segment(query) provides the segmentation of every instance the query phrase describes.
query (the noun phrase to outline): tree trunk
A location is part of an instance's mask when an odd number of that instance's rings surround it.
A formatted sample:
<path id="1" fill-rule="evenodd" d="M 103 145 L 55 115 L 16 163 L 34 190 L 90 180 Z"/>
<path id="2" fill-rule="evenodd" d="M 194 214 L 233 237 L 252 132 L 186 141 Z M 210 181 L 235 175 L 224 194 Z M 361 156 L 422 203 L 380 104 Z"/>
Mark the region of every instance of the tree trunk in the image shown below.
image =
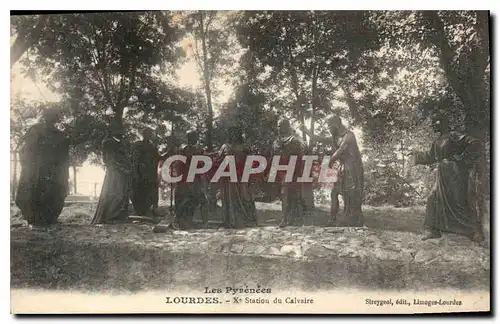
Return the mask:
<path id="1" fill-rule="evenodd" d="M 73 179 L 74 193 L 76 196 L 77 192 L 77 173 L 76 166 L 74 165 L 72 166 L 73 174 Z"/>
<path id="2" fill-rule="evenodd" d="M 343 91 L 345 96 L 345 100 L 352 117 L 354 119 L 355 123 L 359 125 L 363 125 L 363 119 L 359 110 L 359 106 L 356 101 L 348 87 L 348 85 L 343 83 L 344 82 L 340 82 L 340 87 Z"/>
<path id="3" fill-rule="evenodd" d="M 200 21 L 201 37 L 203 57 L 203 64 L 204 84 L 207 103 L 207 134 L 206 141 L 207 149 L 210 153 L 213 148 L 212 138 L 213 126 L 213 111 L 211 93 L 210 78 L 208 62 L 208 57 L 206 41 L 204 26 L 203 16 L 203 12 L 199 13 Z"/>
<path id="4" fill-rule="evenodd" d="M 448 41 L 445 31 L 445 27 L 442 20 L 435 11 L 424 11 L 423 16 L 433 28 L 435 32 L 435 36 L 431 42 L 439 49 L 440 64 L 444 71 L 449 82 L 462 102 L 465 109 L 466 117 L 465 126 L 467 134 L 477 137 L 484 142 L 488 132 L 489 122 L 486 116 L 486 110 L 490 108 L 486 106 L 486 84 L 484 79 L 489 56 L 489 42 L 488 11 L 477 12 L 477 22 L 475 28 L 477 32 L 478 42 L 479 46 L 474 47 L 468 62 L 459 62 L 461 69 L 459 69 L 454 59 L 455 54 Z M 486 157 L 484 153 L 478 164 L 478 176 L 479 180 L 477 197 L 479 213 L 482 219 L 485 211 L 485 189 L 488 182 L 486 168 Z M 460 74 L 457 71 L 465 71 L 466 71 Z"/>
<path id="5" fill-rule="evenodd" d="M 486 68 L 488 64 L 489 52 L 488 15 L 486 11 L 477 12 L 477 22 L 475 26 L 478 46 L 473 46 L 466 62 L 461 61 L 457 62 L 455 58 L 455 51 L 450 45 L 446 34 L 444 21 L 439 17 L 436 11 L 424 11 L 423 16 L 434 30 L 435 35 L 432 41 L 439 51 L 440 64 L 446 75 L 448 81 L 463 104 L 467 113 L 466 127 L 470 135 L 476 136 L 484 139 L 482 129 L 490 125 L 485 125 L 485 110 L 489 108 L 486 107 L 485 78 Z"/>
<path id="6" fill-rule="evenodd" d="M 486 133 L 486 128 L 484 123 L 482 127 L 479 125 L 473 125 L 476 123 L 470 123 L 466 125 L 466 133 L 473 136 L 480 138 L 483 145 L 483 150 L 477 164 L 477 178 L 478 182 L 476 195 L 477 199 L 478 213 L 481 220 L 485 216 L 486 212 L 486 197 L 487 187 L 489 183 L 489 176 L 487 168 L 486 143 L 485 141 Z M 474 118 L 468 116 L 465 118 L 469 119 Z"/>
<path id="7" fill-rule="evenodd" d="M 15 200 L 16 194 L 18 181 L 17 178 L 17 170 L 18 160 L 17 155 L 18 155 L 16 151 L 13 151 L 13 177 L 12 181 L 11 190 L 12 200 L 16 201 Z"/>
<path id="8" fill-rule="evenodd" d="M 299 108 L 299 120 L 302 127 L 305 127 L 305 119 L 304 114 L 301 108 Z M 302 132 L 302 138 L 305 143 L 307 143 L 307 136 L 305 132 Z"/>
<path id="9" fill-rule="evenodd" d="M 313 69 L 312 79 L 311 100 L 311 116 L 310 129 L 312 136 L 310 139 L 309 146 L 311 153 L 313 149 L 315 144 L 314 130 L 315 132 L 315 117 L 316 97 L 317 79 L 318 77 L 317 68 L 316 65 Z"/>
<path id="10" fill-rule="evenodd" d="M 401 139 L 400 144 L 400 153 L 402 157 L 401 164 L 402 162 L 402 176 L 404 179 L 406 175 L 405 168 L 405 154 L 404 143 L 403 139 Z"/>
<path id="11" fill-rule="evenodd" d="M 311 134 L 309 144 L 309 152 L 305 152 L 312 155 L 315 142 L 314 130 L 315 128 L 315 108 L 316 98 L 317 76 L 317 68 L 316 65 L 313 69 L 312 77 L 311 100 L 311 115 L 310 132 Z M 313 187 L 311 182 L 310 186 L 305 186 L 303 192 L 303 197 L 309 210 L 311 211 L 315 208 L 314 197 L 314 192 Z M 305 135 L 304 131 L 302 135 Z"/>
<path id="12" fill-rule="evenodd" d="M 213 127 L 213 111 L 211 93 L 211 77 L 209 71 L 208 56 L 206 40 L 206 36 L 204 26 L 204 22 L 203 18 L 204 14 L 201 10 L 199 14 L 200 23 L 203 60 L 203 68 L 204 84 L 205 92 L 207 103 L 207 122 L 206 120 L 207 128 L 206 141 L 207 151 L 210 152 L 213 150 L 213 143 L 212 139 Z M 210 211 L 214 211 L 217 206 L 216 193 L 213 186 L 209 185 L 207 189 L 208 203 L 208 207 Z"/>
<path id="13" fill-rule="evenodd" d="M 294 92 L 296 97 L 296 113 L 298 116 L 299 121 L 301 125 L 301 127 L 305 127 L 305 119 L 304 112 L 302 108 L 302 97 L 299 95 L 298 90 L 295 86 L 294 88 Z M 305 133 L 306 132 L 302 132 L 302 138 L 305 143 L 307 143 L 307 137 Z"/>
<path id="14" fill-rule="evenodd" d="M 302 103 L 303 103 L 301 95 L 299 93 L 299 83 L 297 74 L 294 65 L 294 58 L 292 52 L 291 46 L 288 46 L 288 54 L 290 62 L 290 66 L 288 68 L 290 74 L 291 80 L 292 90 L 295 95 L 296 99 L 296 112 L 299 118 L 300 124 L 301 122 L 301 127 L 305 127 L 305 119 L 304 112 L 302 108 Z M 307 143 L 307 138 L 306 134 L 302 131 L 302 138 L 305 143 Z"/>
<path id="15" fill-rule="evenodd" d="M 114 119 L 120 126 L 123 126 L 123 119 L 124 107 L 122 106 L 116 106 L 114 110 L 115 114 Z"/>

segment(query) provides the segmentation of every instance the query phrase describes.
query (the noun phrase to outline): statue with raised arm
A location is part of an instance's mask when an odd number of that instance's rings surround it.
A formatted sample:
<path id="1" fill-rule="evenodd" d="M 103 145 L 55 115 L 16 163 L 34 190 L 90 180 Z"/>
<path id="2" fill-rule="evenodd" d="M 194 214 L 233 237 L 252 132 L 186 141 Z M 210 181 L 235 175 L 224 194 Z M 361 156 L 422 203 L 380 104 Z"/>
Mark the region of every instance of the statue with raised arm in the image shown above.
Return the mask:
<path id="1" fill-rule="evenodd" d="M 477 206 L 478 202 L 475 189 L 475 170 L 482 153 L 482 145 L 479 139 L 450 130 L 447 117 L 440 115 L 433 117 L 433 128 L 440 135 L 431 145 L 429 151 L 414 153 L 414 164 L 429 165 L 437 165 L 436 183 L 433 190 L 428 198 L 424 225 L 428 233 L 423 240 L 441 237 L 443 231 L 465 236 L 474 241 L 482 241 L 484 238 Z"/>
<path id="2" fill-rule="evenodd" d="M 364 178 L 364 173 L 361 155 L 357 143 L 356 138 L 353 132 L 344 126 L 339 116 L 335 115 L 328 119 L 328 128 L 333 138 L 333 142 L 335 150 L 330 159 L 330 168 L 334 163 L 339 163 L 338 177 L 338 181 L 334 186 L 331 193 L 332 202 L 331 211 L 331 219 L 329 225 L 344 226 L 364 226 L 364 219 L 362 209 Z M 338 221 L 336 216 L 339 210 L 339 203 L 338 196 L 342 195 L 344 203 L 343 213 Z"/>
<path id="3" fill-rule="evenodd" d="M 337 181 L 332 184 L 331 197 L 330 219 L 327 226 L 335 226 L 339 225 L 350 226 L 362 226 L 363 222 L 361 207 L 363 192 L 363 168 L 360 154 L 357 145 L 355 135 L 344 126 L 338 116 L 333 116 L 327 120 L 329 136 L 321 136 L 315 135 L 303 127 L 301 130 L 311 137 L 314 137 L 315 141 L 329 146 L 334 150 L 323 153 L 324 156 L 331 155 L 330 159 L 329 168 L 334 168 L 337 175 Z M 341 220 L 337 223 L 337 218 L 340 208 L 339 195 L 342 195 L 344 199 L 344 213 Z"/>

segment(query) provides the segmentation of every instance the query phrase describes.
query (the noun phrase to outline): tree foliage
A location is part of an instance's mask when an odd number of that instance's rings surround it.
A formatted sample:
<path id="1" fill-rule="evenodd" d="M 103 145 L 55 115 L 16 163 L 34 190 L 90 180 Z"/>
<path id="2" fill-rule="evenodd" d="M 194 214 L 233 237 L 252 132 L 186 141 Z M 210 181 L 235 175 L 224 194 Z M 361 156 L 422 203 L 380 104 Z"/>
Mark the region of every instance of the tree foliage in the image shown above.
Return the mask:
<path id="1" fill-rule="evenodd" d="M 188 12 L 184 13 L 183 23 L 188 35 L 187 41 L 188 52 L 193 56 L 200 78 L 205 98 L 205 113 L 204 111 L 206 129 L 204 133 L 206 140 L 206 146 L 209 151 L 213 149 L 214 98 L 216 97 L 218 85 L 227 75 L 227 71 L 235 62 L 234 55 L 236 51 L 236 44 L 233 39 L 227 14 L 224 12 L 199 10 L 199 11 Z"/>
<path id="2" fill-rule="evenodd" d="M 240 18 L 238 26 L 238 38 L 243 47 L 252 51 L 256 61 L 266 69 L 262 76 L 269 92 L 273 93 L 273 105 L 285 116 L 296 118 L 305 127 L 306 119 L 310 120 L 312 134 L 317 120 L 332 112 L 331 102 L 335 97 L 335 91 L 344 86 L 343 79 L 364 62 L 364 54 L 378 47 L 377 38 L 372 25 L 365 13 L 358 11 L 345 11 L 341 12 L 329 11 L 277 11 L 265 12 L 245 12 Z M 314 147 L 314 140 L 309 144 Z"/>
<path id="3" fill-rule="evenodd" d="M 172 14 L 168 12 L 115 12 L 111 13 L 47 15 L 43 34 L 30 48 L 24 62 L 26 74 L 34 78 L 41 75 L 51 90 L 61 95 L 61 101 L 57 104 L 63 106 L 75 137 L 78 132 L 78 144 L 84 143 L 88 152 L 99 152 L 98 148 L 110 121 L 114 119 L 135 129 L 152 126 L 162 133 L 166 132 L 164 121 L 178 122 L 191 108 L 194 100 L 192 94 L 175 86 L 165 75 L 173 74 L 183 57 L 183 52 L 178 43 L 184 33 L 172 20 Z M 15 28 L 20 29 L 20 22 L 14 22 Z"/>
<path id="4" fill-rule="evenodd" d="M 379 31 L 381 39 L 386 40 L 392 47 L 398 47 L 404 42 L 407 46 L 412 45 L 413 50 L 418 53 L 429 52 L 437 58 L 447 82 L 447 91 L 441 92 L 442 96 L 435 96 L 435 102 L 434 109 L 445 108 L 453 108 L 461 110 L 465 114 L 464 126 L 468 132 L 484 139 L 488 135 L 489 115 L 489 95 L 488 91 L 489 77 L 488 69 L 489 63 L 489 17 L 487 11 L 434 11 L 400 12 L 383 12 L 377 13 L 377 20 L 380 27 Z"/>
<path id="5" fill-rule="evenodd" d="M 146 126 L 156 129 L 161 143 L 171 131 L 182 137 L 189 128 L 196 127 L 205 138 L 208 150 L 227 141 L 227 127 L 240 126 L 254 151 L 266 151 L 277 135 L 276 124 L 279 118 L 287 118 L 316 135 L 329 136 L 325 123 L 327 117 L 334 112 L 340 114 L 349 125 L 361 131 L 365 162 L 367 203 L 408 205 L 425 196 L 431 173 L 424 167 L 409 167 L 408 154 L 415 150 L 426 150 L 434 135 L 429 126 L 429 116 L 441 111 L 449 117 L 453 128 L 479 137 L 489 144 L 490 89 L 489 18 L 487 12 L 473 11 L 247 11 L 227 12 L 205 11 L 169 12 L 139 12 L 23 16 L 12 18 L 11 25 L 15 40 L 11 47 L 11 66 L 25 53 L 23 63 L 27 75 L 45 83 L 63 99 L 56 105 L 64 108 L 65 113 L 62 125 L 72 140 L 75 163 L 99 151 L 101 141 L 112 118 L 121 122 L 127 127 L 131 140 Z M 13 144 L 48 103 L 36 105 L 14 98 L 13 105 L 20 108 L 11 115 Z M 186 58 L 192 58 L 198 69 L 202 87 L 198 89 L 183 89 L 177 86 L 174 75 Z M 333 146 L 315 140 L 314 136 L 307 141 L 312 152 L 329 153 Z M 218 93 L 231 78 L 233 91 L 227 102 L 218 102 Z"/>
<path id="6" fill-rule="evenodd" d="M 41 15 L 26 15 L 24 16 L 15 16 L 11 17 L 11 37 L 14 35 L 15 39 L 11 46 L 10 52 L 11 58 L 10 62 L 11 68 L 18 61 L 29 48 L 39 41 L 46 27 L 47 16 Z"/>
<path id="7" fill-rule="evenodd" d="M 115 13 L 52 15 L 47 20 L 46 32 L 32 48 L 34 56 L 27 65 L 32 62 L 45 75 L 50 75 L 49 84 L 53 91 L 63 94 L 64 99 L 69 99 L 83 107 L 87 106 L 98 107 L 100 111 L 111 110 L 117 120 L 121 121 L 125 108 L 136 109 L 141 105 L 143 97 L 158 90 L 160 73 L 176 66 L 168 63 L 175 62 L 180 51 L 176 44 L 180 34 L 176 28 L 171 26 L 168 14 L 159 12 L 129 13 Z"/>

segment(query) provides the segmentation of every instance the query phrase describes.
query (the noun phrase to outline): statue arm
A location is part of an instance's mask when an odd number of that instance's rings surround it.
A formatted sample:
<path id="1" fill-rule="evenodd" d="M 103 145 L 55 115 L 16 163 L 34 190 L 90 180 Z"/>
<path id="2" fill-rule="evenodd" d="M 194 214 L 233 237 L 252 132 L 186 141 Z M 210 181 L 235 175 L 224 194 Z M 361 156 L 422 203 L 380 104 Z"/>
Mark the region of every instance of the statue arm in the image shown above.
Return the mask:
<path id="1" fill-rule="evenodd" d="M 331 138 L 324 136 L 319 135 L 315 135 L 309 130 L 305 127 L 302 127 L 301 130 L 303 132 L 312 139 L 314 139 L 315 142 L 319 142 L 325 144 L 331 144 Z"/>
<path id="2" fill-rule="evenodd" d="M 458 148 L 457 152 L 454 157 L 458 161 L 463 161 L 468 164 L 474 164 L 479 158 L 480 160 L 484 148 L 480 139 L 471 136 L 463 135 L 458 138 L 457 143 Z"/>
<path id="3" fill-rule="evenodd" d="M 105 165 L 111 164 L 114 163 L 113 144 L 111 140 L 112 139 L 105 138 L 102 143 L 102 147 L 103 161 Z"/>
<path id="4" fill-rule="evenodd" d="M 275 142 L 274 140 L 271 150 L 271 157 L 277 154 L 278 154 L 282 153 L 280 151 L 281 147 L 280 149 L 280 144 L 278 140 L 276 140 Z"/>
<path id="5" fill-rule="evenodd" d="M 62 185 L 64 186 L 66 194 L 67 193 L 69 193 L 69 176 L 70 158 L 69 154 L 70 148 L 70 139 L 66 138 L 63 143 L 61 150 L 61 156 L 60 165 L 61 169 Z"/>
<path id="6" fill-rule="evenodd" d="M 415 165 L 428 165 L 432 164 L 436 162 L 435 154 L 434 153 L 435 143 L 433 142 L 430 149 L 426 152 L 418 152 L 414 153 L 414 157 L 415 161 L 414 162 Z"/>
<path id="7" fill-rule="evenodd" d="M 39 143 L 40 132 L 41 125 L 35 124 L 27 131 L 23 139 L 23 144 L 20 151 L 20 159 L 22 164 L 31 163 L 35 161 Z"/>
<path id="8" fill-rule="evenodd" d="M 139 158 L 138 143 L 134 143 L 131 147 L 131 155 L 130 165 L 132 172 L 132 176 L 136 181 L 136 177 L 137 173 L 136 171 L 138 167 L 139 163 Z"/>
<path id="9" fill-rule="evenodd" d="M 242 152 L 247 155 L 251 155 L 252 152 L 251 152 L 250 148 L 246 145 L 242 148 Z"/>
<path id="10" fill-rule="evenodd" d="M 162 156 L 159 151 L 158 147 L 155 146 L 155 158 L 156 163 L 159 163 L 161 161 L 162 157 Z"/>
<path id="11" fill-rule="evenodd" d="M 121 154 L 117 157 L 120 158 L 116 160 L 118 167 L 124 172 L 128 174 L 131 174 L 133 170 L 132 165 L 131 153 L 131 149 L 130 146 L 125 146 L 129 143 L 124 142 L 122 145 L 124 145 L 122 148 Z"/>
<path id="12" fill-rule="evenodd" d="M 125 155 L 121 154 L 120 147 L 116 147 L 121 144 L 116 142 L 112 139 L 108 138 L 103 141 L 103 159 L 106 165 L 114 165 L 123 172 L 127 173 L 127 174 L 131 173 L 131 160 L 126 159 L 130 159 L 130 155 L 126 154 Z"/>
<path id="13" fill-rule="evenodd" d="M 353 142 L 354 138 L 354 136 L 351 132 L 347 132 L 343 138 L 338 148 L 333 154 L 330 161 L 332 162 L 337 160 L 341 158 L 342 156 Z"/>

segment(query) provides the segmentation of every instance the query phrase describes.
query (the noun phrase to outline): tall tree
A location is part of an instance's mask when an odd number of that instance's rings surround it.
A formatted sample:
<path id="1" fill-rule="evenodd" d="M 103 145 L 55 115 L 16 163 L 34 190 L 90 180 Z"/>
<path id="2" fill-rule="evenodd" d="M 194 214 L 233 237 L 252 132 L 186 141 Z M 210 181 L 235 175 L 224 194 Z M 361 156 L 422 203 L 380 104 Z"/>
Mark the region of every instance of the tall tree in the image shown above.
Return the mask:
<path id="1" fill-rule="evenodd" d="M 210 152 L 213 148 L 213 130 L 214 112 L 213 101 L 218 79 L 223 78 L 226 71 L 234 62 L 233 56 L 235 49 L 232 45 L 233 41 L 228 23 L 228 17 L 226 12 L 212 11 L 197 11 L 193 12 L 188 12 L 185 18 L 185 23 L 191 37 L 188 41 L 190 49 L 196 63 L 202 81 L 206 104 L 206 147 Z"/>
<path id="2" fill-rule="evenodd" d="M 264 74 L 273 88 L 274 94 L 277 99 L 276 105 L 286 108 L 292 116 L 298 119 L 301 126 L 305 127 L 306 119 L 310 119 L 310 127 L 313 135 L 317 118 L 322 111 L 332 109 L 329 103 L 333 98 L 333 88 L 338 87 L 343 76 L 349 68 L 362 58 L 364 52 L 378 46 L 376 36 L 368 18 L 363 12 L 307 11 L 293 11 L 265 12 L 246 12 L 241 17 L 238 28 L 239 40 L 243 47 L 252 50 L 264 66 L 268 67 L 268 73 Z M 315 144 L 314 139 L 309 143 L 312 148 Z"/>
<path id="3" fill-rule="evenodd" d="M 115 120 L 122 123 L 126 108 L 133 111 L 145 106 L 137 99 L 146 95 L 158 97 L 152 90 L 162 85 L 161 74 L 173 69 L 178 58 L 183 51 L 176 45 L 182 34 L 171 22 L 170 14 L 163 12 L 115 12 L 111 13 L 52 15 L 47 18 L 45 33 L 29 50 L 32 54 L 26 61 L 28 66 L 36 66 L 45 75 L 50 75 L 48 80 L 52 90 L 62 95 L 63 100 L 69 100 L 74 110 L 84 110 L 95 115 L 106 116 L 111 112 Z"/>
<path id="4" fill-rule="evenodd" d="M 431 52 L 437 59 L 452 92 L 458 99 L 459 108 L 465 115 L 464 125 L 467 132 L 485 140 L 489 133 L 489 122 L 490 114 L 488 86 L 489 82 L 489 64 L 490 56 L 489 33 L 489 16 L 487 11 L 416 11 L 414 12 L 384 12 L 378 13 L 378 20 L 380 28 L 380 36 L 393 46 L 397 46 L 404 42 L 407 46 L 412 44 L 415 53 Z"/>
<path id="5" fill-rule="evenodd" d="M 261 64 L 255 59 L 256 57 L 251 50 L 246 50 L 239 58 L 239 67 L 232 75 L 234 91 L 226 104 L 222 107 L 220 115 L 217 121 L 218 127 L 222 137 L 226 134 L 225 129 L 231 125 L 235 125 L 241 128 L 245 136 L 247 143 L 255 152 L 270 148 L 275 137 L 277 128 L 277 116 L 269 103 L 269 97 L 265 90 L 265 86 L 259 77 L 265 70 Z"/>
<path id="6" fill-rule="evenodd" d="M 485 152 L 489 152 L 490 122 L 490 104 L 489 100 L 490 68 L 489 13 L 485 11 L 431 11 L 401 12 L 377 12 L 380 37 L 393 46 L 398 46 L 403 42 L 408 45 L 413 45 L 415 52 L 420 53 L 429 51 L 439 60 L 439 64 L 447 82 L 446 91 L 442 91 L 441 95 L 429 100 L 423 107 L 432 112 L 439 110 L 445 110 L 449 116 L 462 115 L 462 125 L 464 130 L 469 134 L 477 137 L 484 141 L 486 148 Z M 480 167 L 479 174 L 481 191 L 478 195 L 482 201 L 487 189 L 488 159 L 486 153 Z"/>
<path id="7" fill-rule="evenodd" d="M 191 92 L 176 87 L 171 77 L 184 57 L 184 53 L 178 43 L 185 33 L 175 21 L 172 12 L 156 12 L 125 12 L 47 15 L 43 34 L 27 51 L 26 57 L 23 61 L 24 72 L 33 78 L 44 80 L 50 90 L 60 95 L 61 99 L 58 105 L 64 108 L 66 121 L 75 145 L 81 145 L 76 151 L 99 152 L 100 144 L 111 118 L 134 129 L 142 129 L 146 124 L 153 125 L 161 133 L 166 133 L 164 121 L 178 122 L 195 104 Z"/>

